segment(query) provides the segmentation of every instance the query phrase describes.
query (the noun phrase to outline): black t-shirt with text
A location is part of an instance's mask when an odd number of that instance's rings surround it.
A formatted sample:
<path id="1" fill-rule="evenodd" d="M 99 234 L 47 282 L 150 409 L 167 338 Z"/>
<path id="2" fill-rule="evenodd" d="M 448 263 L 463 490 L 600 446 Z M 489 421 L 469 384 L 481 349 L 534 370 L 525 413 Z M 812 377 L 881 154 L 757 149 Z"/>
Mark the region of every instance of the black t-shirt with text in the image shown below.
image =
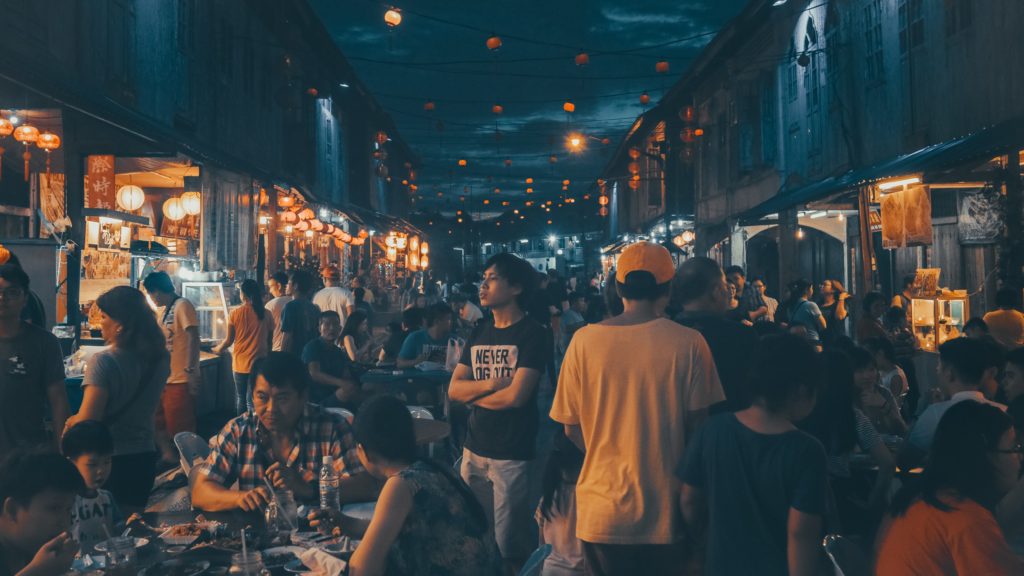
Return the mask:
<path id="1" fill-rule="evenodd" d="M 518 368 L 536 369 L 543 374 L 549 362 L 552 348 L 550 332 L 531 318 L 526 317 L 506 328 L 496 328 L 490 319 L 477 327 L 464 349 L 460 363 L 471 368 L 473 380 L 484 380 L 494 377 L 513 377 Z M 477 406 L 472 407 L 465 447 L 480 456 L 501 460 L 528 460 L 533 458 L 539 419 L 537 403 L 537 386 L 524 406 L 500 410 L 492 410 Z"/>

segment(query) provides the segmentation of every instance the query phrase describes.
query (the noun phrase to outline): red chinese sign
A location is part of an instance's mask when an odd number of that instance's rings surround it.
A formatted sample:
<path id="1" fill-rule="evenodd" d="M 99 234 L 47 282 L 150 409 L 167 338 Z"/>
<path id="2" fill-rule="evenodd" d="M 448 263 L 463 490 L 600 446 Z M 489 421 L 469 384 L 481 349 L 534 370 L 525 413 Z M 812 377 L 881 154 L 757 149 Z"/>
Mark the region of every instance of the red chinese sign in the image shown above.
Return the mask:
<path id="1" fill-rule="evenodd" d="M 90 208 L 116 210 L 116 196 L 114 162 L 114 155 L 92 155 L 87 157 L 87 167 L 85 181 L 85 207 Z"/>

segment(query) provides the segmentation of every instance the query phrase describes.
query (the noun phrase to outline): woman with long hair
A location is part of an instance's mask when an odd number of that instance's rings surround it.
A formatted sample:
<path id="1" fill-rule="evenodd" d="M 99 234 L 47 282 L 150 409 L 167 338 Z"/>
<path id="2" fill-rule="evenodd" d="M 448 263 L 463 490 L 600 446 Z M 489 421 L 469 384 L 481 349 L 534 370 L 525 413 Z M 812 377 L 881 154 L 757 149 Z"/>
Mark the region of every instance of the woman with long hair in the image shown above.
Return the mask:
<path id="1" fill-rule="evenodd" d="M 800 427 L 818 438 L 826 450 L 829 476 L 836 502 L 838 517 L 844 531 L 869 536 L 883 511 L 889 486 L 895 470 L 895 463 L 893 457 L 866 415 L 857 406 L 857 392 L 855 384 L 855 364 L 847 353 L 829 348 L 823 355 L 826 372 L 825 386 L 811 415 L 800 423 Z M 857 476 L 851 468 L 851 457 L 856 449 L 871 456 L 871 463 L 878 469 L 873 483 L 865 476 Z"/>
<path id="2" fill-rule="evenodd" d="M 849 295 L 838 280 L 827 279 L 822 282 L 818 305 L 826 322 L 826 329 L 821 333 L 823 345 L 829 345 L 834 338 L 844 334 L 844 327 L 848 312 L 846 308 L 846 301 Z"/>
<path id="3" fill-rule="evenodd" d="M 252 394 L 253 383 L 251 377 L 255 363 L 266 356 L 272 348 L 274 329 L 274 319 L 264 306 L 261 287 L 255 280 L 247 279 L 242 282 L 239 288 L 243 305 L 234 309 L 229 316 L 227 338 L 211 350 L 216 354 L 221 354 L 233 344 L 232 369 L 236 392 L 236 415 L 253 409 Z"/>
<path id="4" fill-rule="evenodd" d="M 437 574 L 486 576 L 502 574 L 502 566 L 496 543 L 489 531 L 486 513 L 467 485 L 447 467 L 417 457 L 413 420 L 406 406 L 394 396 L 376 396 L 366 401 L 360 408 L 354 424 L 358 458 L 370 475 L 385 482 L 372 519 L 368 524 L 341 516 L 338 510 L 322 510 L 314 512 L 311 524 L 317 526 L 324 524 L 336 526 L 342 533 L 362 540 L 349 564 L 349 574 L 356 576 L 372 576 L 384 574 L 420 575 Z"/>
<path id="5" fill-rule="evenodd" d="M 889 515 L 880 530 L 877 542 L 876 574 L 880 576 L 911 574 L 1024 574 L 1024 564 L 1010 549 L 994 515 L 996 506 L 1018 481 L 1022 450 L 1008 416 L 996 407 L 972 401 L 963 401 L 955 404 L 944 414 L 936 430 L 928 462 L 921 477 L 914 482 L 908 482 L 894 498 Z"/>
<path id="6" fill-rule="evenodd" d="M 790 330 L 801 334 L 813 345 L 820 350 L 821 346 L 821 333 L 827 329 L 827 323 L 816 303 L 811 300 L 813 293 L 813 286 L 809 281 L 802 279 L 793 282 L 790 287 L 790 294 L 787 309 Z"/>
<path id="7" fill-rule="evenodd" d="M 154 418 L 169 371 L 169 361 L 164 334 L 142 292 L 127 286 L 118 286 L 102 294 L 96 301 L 101 317 L 102 336 L 109 348 L 94 355 L 88 364 L 83 382 L 84 398 L 79 412 L 67 420 L 65 430 L 81 421 L 92 420 L 102 421 L 110 428 L 114 441 L 114 454 L 111 472 L 105 488 L 112 492 L 123 509 L 140 510 L 145 506 L 155 478 L 157 454 L 155 441 Z"/>
<path id="8" fill-rule="evenodd" d="M 356 310 L 347 319 L 340 336 L 341 344 L 352 362 L 368 364 L 376 360 L 371 355 L 373 342 L 370 332 L 369 319 L 364 311 Z"/>
<path id="9" fill-rule="evenodd" d="M 576 485 L 583 465 L 584 455 L 560 430 L 555 436 L 553 448 L 547 462 L 542 479 L 541 498 L 535 517 L 539 526 L 541 544 L 549 544 L 553 547 L 550 555 L 546 558 L 541 572 L 541 576 L 576 576 L 584 574 L 584 555 L 582 543 L 576 536 Z"/>

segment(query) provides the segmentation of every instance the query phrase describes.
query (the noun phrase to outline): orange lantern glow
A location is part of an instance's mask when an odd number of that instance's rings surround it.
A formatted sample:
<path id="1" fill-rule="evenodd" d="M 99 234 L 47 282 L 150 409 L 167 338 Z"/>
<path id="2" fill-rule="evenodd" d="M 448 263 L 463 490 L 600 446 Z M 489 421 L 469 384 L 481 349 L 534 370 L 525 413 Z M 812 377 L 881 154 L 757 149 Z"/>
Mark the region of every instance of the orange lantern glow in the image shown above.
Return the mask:
<path id="1" fill-rule="evenodd" d="M 502 41 L 497 35 L 489 37 L 486 41 L 487 48 L 493 51 L 498 50 L 502 45 Z"/>
<path id="2" fill-rule="evenodd" d="M 690 123 L 694 121 L 695 115 L 694 106 L 687 105 L 680 109 L 679 114 L 680 119 L 685 122 Z"/>
<path id="3" fill-rule="evenodd" d="M 434 102 L 429 100 L 423 104 L 423 109 L 426 111 L 434 111 L 436 106 Z"/>
<path id="4" fill-rule="evenodd" d="M 629 154 L 630 158 L 635 159 L 639 158 L 640 154 L 639 148 L 633 147 L 629 149 Z"/>
<path id="5" fill-rule="evenodd" d="M 635 190 L 639 189 L 639 181 L 635 180 L 630 180 L 628 184 L 630 189 Z"/>
<path id="6" fill-rule="evenodd" d="M 640 99 L 640 103 L 645 106 L 649 104 L 650 102 L 650 98 L 649 94 L 645 91 L 641 94 Z"/>
<path id="7" fill-rule="evenodd" d="M 599 197 L 598 201 L 599 205 L 604 206 L 606 206 L 609 202 L 609 198 L 603 195 Z"/>
<path id="8" fill-rule="evenodd" d="M 575 107 L 574 103 L 570 101 L 566 101 L 563 105 L 563 110 L 568 113 L 572 113 L 575 111 Z"/>
<path id="9" fill-rule="evenodd" d="M 354 242 L 353 241 L 353 237 L 349 233 L 342 231 L 343 232 L 339 235 L 339 239 L 346 243 Z"/>
<path id="10" fill-rule="evenodd" d="M 285 208 L 289 208 L 295 205 L 296 201 L 296 198 L 290 194 L 279 196 L 277 202 L 279 207 Z"/>
<path id="11" fill-rule="evenodd" d="M 369 235 L 368 231 L 364 229 L 360 229 L 357 234 L 359 239 L 364 239 L 368 237 Z"/>
<path id="12" fill-rule="evenodd" d="M 14 130 L 14 126 L 7 118 L 0 117 L 0 138 L 6 137 L 12 134 Z M 5 149 L 0 145 L 0 158 L 5 151 Z M 0 177 L 2 177 L 2 161 L 0 161 Z"/>
<path id="13" fill-rule="evenodd" d="M 319 232 L 325 230 L 325 224 L 318 219 L 313 219 L 309 221 L 310 223 L 310 228 L 315 231 Z"/>
<path id="14" fill-rule="evenodd" d="M 316 216 L 315 212 L 310 208 L 307 207 L 302 210 L 298 212 L 298 218 L 301 220 L 310 220 L 315 218 Z"/>
<path id="15" fill-rule="evenodd" d="M 602 218 L 607 216 L 609 212 L 607 207 L 601 207 L 599 210 L 599 214 Z"/>
<path id="16" fill-rule="evenodd" d="M 382 131 L 378 131 L 376 134 L 376 140 L 377 144 L 381 145 L 385 144 L 388 140 L 388 136 L 386 132 Z"/>
<path id="17" fill-rule="evenodd" d="M 180 198 L 175 197 L 164 202 L 162 210 L 165 217 L 172 221 L 178 221 L 184 218 L 186 214 Z"/>
<path id="18" fill-rule="evenodd" d="M 589 56 L 586 52 L 581 51 L 576 55 L 575 60 L 575 64 L 580 67 L 588 65 L 590 61 Z"/>
<path id="19" fill-rule="evenodd" d="M 196 191 L 189 191 L 182 194 L 181 199 L 182 206 L 187 215 L 197 215 L 201 213 L 202 209 L 202 200 L 201 193 Z"/>
<path id="20" fill-rule="evenodd" d="M 296 213 L 290 210 L 279 213 L 279 218 L 283 224 L 294 224 L 298 222 L 298 217 Z"/>
<path id="21" fill-rule="evenodd" d="M 631 174 L 635 174 L 639 172 L 639 163 L 634 161 L 635 162 L 630 162 L 628 165 L 628 169 Z"/>
<path id="22" fill-rule="evenodd" d="M 532 177 L 529 177 L 525 179 L 525 183 L 528 184 L 533 184 L 534 181 Z"/>
<path id="23" fill-rule="evenodd" d="M 351 241 L 351 245 L 356 246 L 360 246 L 364 245 L 366 241 L 365 238 L 353 238 Z"/>
<path id="24" fill-rule="evenodd" d="M 601 139 L 601 143 L 602 145 L 606 145 L 610 144 L 610 139 L 606 137 Z"/>
<path id="25" fill-rule="evenodd" d="M 694 131 L 694 136 L 699 137 L 703 136 L 705 131 L 701 128 L 696 128 Z"/>
<path id="26" fill-rule="evenodd" d="M 295 230 L 301 231 L 305 231 L 310 230 L 311 226 L 309 220 L 300 220 L 295 226 Z"/>
<path id="27" fill-rule="evenodd" d="M 556 155 L 551 155 L 549 158 L 549 163 L 554 164 L 555 162 L 556 164 L 558 160 Z"/>
<path id="28" fill-rule="evenodd" d="M 467 166 L 468 163 L 467 160 L 463 159 L 459 159 L 458 162 L 458 166 L 463 167 Z"/>
<path id="29" fill-rule="evenodd" d="M 49 179 L 51 172 L 51 152 L 59 148 L 61 144 L 61 140 L 59 136 L 50 132 L 42 132 L 39 136 L 36 143 L 37 147 L 45 151 L 47 155 L 46 160 L 46 170 L 47 178 Z"/>
<path id="30" fill-rule="evenodd" d="M 31 153 L 29 150 L 30 145 L 36 143 L 39 137 L 39 130 L 32 126 L 26 124 L 16 128 L 13 133 L 15 139 L 24 145 L 24 151 L 22 155 L 24 162 L 24 177 L 25 181 L 29 181 L 29 176 Z"/>
<path id="31" fill-rule="evenodd" d="M 562 181 L 563 186 L 569 186 L 571 182 L 570 181 L 569 179 L 566 179 Z"/>
<path id="32" fill-rule="evenodd" d="M 669 65 L 668 61 L 663 60 L 657 62 L 655 68 L 657 73 L 662 74 L 669 72 Z"/>
<path id="33" fill-rule="evenodd" d="M 529 187 L 525 189 L 527 194 L 532 194 L 534 191 L 535 190 L 531 187 Z"/>
<path id="34" fill-rule="evenodd" d="M 499 104 L 494 104 L 492 107 L 492 113 L 496 115 L 499 115 L 503 113 L 503 106 Z"/>
<path id="35" fill-rule="evenodd" d="M 116 203 L 121 209 L 131 212 L 139 209 L 143 205 L 145 198 L 145 194 L 142 188 L 131 184 L 122 186 L 117 190 L 116 197 Z"/>
<path id="36" fill-rule="evenodd" d="M 395 8 L 391 8 L 385 12 L 384 18 L 385 22 L 389 28 L 393 28 L 399 25 L 402 20 L 402 16 L 401 11 Z"/>

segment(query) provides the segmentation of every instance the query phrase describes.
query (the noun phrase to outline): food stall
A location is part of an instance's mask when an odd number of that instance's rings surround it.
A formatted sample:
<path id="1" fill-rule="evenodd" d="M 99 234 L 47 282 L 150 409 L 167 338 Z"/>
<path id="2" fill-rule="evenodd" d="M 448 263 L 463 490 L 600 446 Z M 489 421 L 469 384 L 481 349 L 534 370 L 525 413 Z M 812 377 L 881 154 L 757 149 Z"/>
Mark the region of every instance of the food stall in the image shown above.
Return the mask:
<path id="1" fill-rule="evenodd" d="M 934 353 L 946 341 L 960 337 L 963 333 L 964 325 L 969 317 L 969 299 L 965 290 L 942 292 L 933 296 L 914 297 L 911 301 L 911 328 L 917 340 L 921 350 Z"/>

